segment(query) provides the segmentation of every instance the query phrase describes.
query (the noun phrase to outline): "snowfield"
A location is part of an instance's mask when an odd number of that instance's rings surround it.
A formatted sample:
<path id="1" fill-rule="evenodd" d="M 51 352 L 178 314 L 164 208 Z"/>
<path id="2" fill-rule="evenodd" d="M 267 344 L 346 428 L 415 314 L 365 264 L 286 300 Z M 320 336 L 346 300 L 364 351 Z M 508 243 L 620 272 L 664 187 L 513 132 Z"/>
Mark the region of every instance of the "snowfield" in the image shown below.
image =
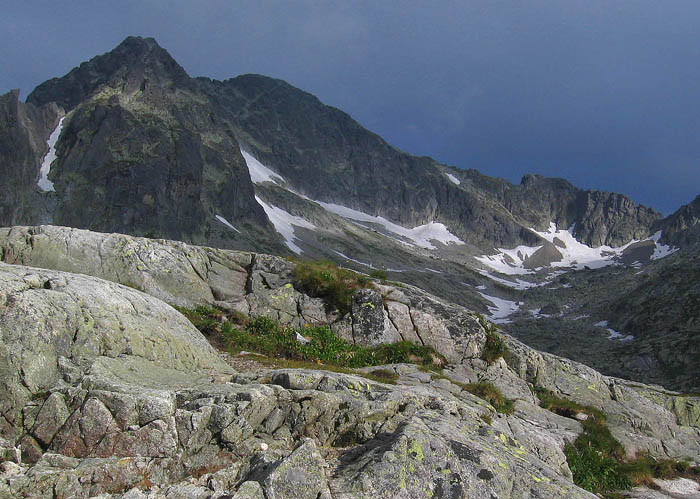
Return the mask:
<path id="1" fill-rule="evenodd" d="M 655 234 L 650 237 L 650 240 L 654 241 L 655 245 L 655 250 L 651 257 L 652 260 L 660 259 L 670 255 L 674 253 L 680 249 L 678 248 L 674 248 L 667 245 L 663 245 L 658 242 L 661 237 L 662 233 L 661 231 L 657 231 Z"/>
<path id="2" fill-rule="evenodd" d="M 225 225 L 233 230 L 238 233 L 240 233 L 240 231 L 229 222 L 228 221 L 228 220 L 223 217 L 219 215 L 215 215 L 215 218 Z"/>
<path id="3" fill-rule="evenodd" d="M 294 227 L 298 227 L 312 229 L 316 229 L 315 225 L 300 217 L 292 215 L 280 208 L 267 204 L 257 196 L 254 197 L 264 210 L 268 218 L 275 228 L 276 231 L 282 235 L 286 244 L 294 253 L 301 254 L 302 249 L 293 242 L 297 239 L 294 234 Z"/>
<path id="4" fill-rule="evenodd" d="M 453 175 L 449 173 L 445 172 L 445 174 L 451 182 L 457 185 L 460 185 L 461 183 L 461 182 L 458 178 Z"/>
<path id="5" fill-rule="evenodd" d="M 387 231 L 402 237 L 411 241 L 413 245 L 427 249 L 437 249 L 430 241 L 437 241 L 446 244 L 450 243 L 463 244 L 465 243 L 449 232 L 446 226 L 441 223 L 433 222 L 412 228 L 406 228 L 396 224 L 382 217 L 369 215 L 354 209 L 337 204 L 318 201 L 314 201 L 328 211 L 348 219 L 363 222 L 375 223 L 384 227 Z"/>
<path id="6" fill-rule="evenodd" d="M 503 324 L 511 322 L 508 317 L 519 310 L 520 307 L 518 303 L 484 294 L 485 293 L 479 293 L 483 298 L 493 303 L 493 306 L 487 306 L 490 313 L 488 317 L 491 321 L 497 324 Z"/>
<path id="7" fill-rule="evenodd" d="M 633 240 L 623 246 L 618 247 L 602 246 L 593 248 L 580 242 L 573 236 L 575 224 L 565 231 L 557 228 L 556 224 L 552 223 L 547 231 L 541 231 L 531 230 L 545 240 L 551 243 L 561 255 L 560 260 L 550 262 L 549 267 L 581 269 L 585 267 L 594 269 L 619 264 L 619 259 L 629 246 L 640 241 Z M 498 248 L 496 254 L 479 256 L 475 259 L 493 270 L 508 275 L 525 275 L 534 273 L 543 267 L 526 268 L 525 264 L 543 245 L 532 247 L 523 245 L 510 249 Z M 663 258 L 678 250 L 658 243 L 661 236 L 660 231 L 644 241 L 653 241 L 655 245 L 654 252 L 650 259 Z M 506 284 L 515 287 L 518 285 Z"/>
<path id="8" fill-rule="evenodd" d="M 593 325 L 597 327 L 601 327 L 606 328 L 609 334 L 608 339 L 613 340 L 618 340 L 622 342 L 626 342 L 634 340 L 636 338 L 632 335 L 625 335 L 613 329 L 608 327 L 608 321 L 601 321 Z"/>
<path id="9" fill-rule="evenodd" d="M 256 185 L 264 182 L 283 183 L 287 182 L 279 175 L 266 166 L 261 163 L 249 153 L 241 149 L 241 152 L 248 168 L 251 179 Z"/>
<path id="10" fill-rule="evenodd" d="M 540 287 L 545 285 L 549 282 L 538 283 L 534 283 L 522 280 L 517 278 L 513 281 L 501 278 L 483 270 L 477 270 L 480 274 L 496 282 L 513 289 L 524 290 L 535 287 Z"/>
<path id="11" fill-rule="evenodd" d="M 37 183 L 39 189 L 45 192 L 55 192 L 54 184 L 48 180 L 48 174 L 49 174 L 52 162 L 57 158 L 55 146 L 62 130 L 63 123 L 65 116 L 59 119 L 59 121 L 57 126 L 51 134 L 47 142 L 49 149 L 42 162 L 42 165 L 40 169 L 40 177 Z"/>

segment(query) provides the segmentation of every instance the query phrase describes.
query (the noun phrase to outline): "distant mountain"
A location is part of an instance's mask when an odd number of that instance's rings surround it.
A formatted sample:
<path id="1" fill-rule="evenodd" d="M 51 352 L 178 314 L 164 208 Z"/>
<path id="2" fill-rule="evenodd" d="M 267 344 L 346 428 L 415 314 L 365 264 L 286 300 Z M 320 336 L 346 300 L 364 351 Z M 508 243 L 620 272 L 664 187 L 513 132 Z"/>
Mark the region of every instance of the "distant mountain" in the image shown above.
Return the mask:
<path id="1" fill-rule="evenodd" d="M 228 241 L 211 232 L 214 214 L 239 224 L 255 226 L 254 232 L 271 232 L 261 207 L 253 201 L 253 188 L 238 150 L 241 145 L 288 181 L 293 189 L 315 200 L 340 204 L 409 228 L 432 222 L 441 222 L 459 238 L 483 249 L 538 241 L 529 228 L 547 228 L 552 221 L 565 228 L 576 224 L 575 235 L 590 245 L 617 245 L 648 235 L 650 224 L 661 218 L 656 211 L 636 205 L 623 195 L 579 190 L 566 181 L 529 176 L 518 186 L 471 171 L 451 169 L 427 157 L 417 157 L 401 152 L 361 126 L 340 110 L 322 104 L 318 99 L 279 80 L 250 74 L 222 82 L 201 78 L 191 79 L 172 57 L 151 38 L 129 37 L 111 52 L 89 60 L 62 77 L 42 83 L 28 96 L 27 103 L 37 108 L 53 103 L 70 114 L 62 129 L 51 177 L 56 187 L 57 207 L 50 219 L 55 223 L 102 230 L 147 233 L 226 246 L 240 246 L 243 241 Z M 43 128 L 46 139 L 51 130 Z"/>
<path id="2" fill-rule="evenodd" d="M 654 228 L 663 232 L 663 241 L 679 246 L 686 246 L 695 244 L 700 242 L 700 194 L 692 202 L 679 208 L 676 212 L 657 223 Z"/>
<path id="3" fill-rule="evenodd" d="M 608 276 L 619 270 L 632 277 L 620 289 L 598 287 L 596 293 L 613 304 L 632 290 L 638 268 L 654 261 L 654 268 L 664 269 L 663 258 L 679 250 L 681 257 L 700 238 L 699 199 L 667 218 L 621 194 L 580 189 L 565 180 L 526 174 L 519 185 L 469 169 L 461 169 L 400 151 L 338 109 L 323 104 L 315 97 L 280 80 L 249 74 L 222 81 L 192 77 L 152 38 L 129 37 L 111 52 L 90 59 L 63 76 L 40 84 L 22 104 L 16 91 L 0 97 L 0 183 L 8 194 L 0 202 L 0 225 L 51 224 L 177 240 L 209 246 L 332 260 L 364 272 L 386 272 L 391 279 L 412 283 L 438 295 L 479 311 L 515 330 L 532 331 L 530 320 L 541 320 L 548 303 L 560 308 L 561 323 L 551 329 L 567 336 L 567 355 L 595 363 L 585 353 L 582 343 L 593 324 L 565 312 L 570 305 L 557 297 L 557 278 L 581 283 L 576 307 L 579 316 L 600 308 L 598 302 L 587 304 L 586 293 L 594 288 L 586 275 Z M 626 324 L 653 330 L 652 322 L 614 316 Z M 599 334 L 597 351 L 607 351 L 611 340 Z M 537 345 L 555 352 L 559 345 Z M 604 360 L 611 367 L 615 359 Z"/>

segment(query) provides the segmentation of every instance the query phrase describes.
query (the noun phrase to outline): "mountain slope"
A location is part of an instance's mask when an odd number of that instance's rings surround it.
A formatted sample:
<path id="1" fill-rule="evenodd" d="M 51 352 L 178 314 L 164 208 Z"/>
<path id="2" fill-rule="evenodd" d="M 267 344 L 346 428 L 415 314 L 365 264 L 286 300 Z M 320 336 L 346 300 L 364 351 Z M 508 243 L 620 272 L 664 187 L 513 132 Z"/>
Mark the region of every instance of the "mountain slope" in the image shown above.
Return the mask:
<path id="1" fill-rule="evenodd" d="M 2 97 L 0 112 L 0 182 L 10 193 L 0 203 L 0 225 L 44 223 L 165 238 L 218 247 L 332 260 L 363 272 L 386 272 L 388 278 L 417 285 L 435 294 L 487 314 L 493 320 L 536 331 L 548 304 L 564 307 L 569 296 L 583 315 L 603 310 L 604 302 L 586 298 L 589 289 L 606 302 L 624 303 L 636 284 L 638 267 L 697 241 L 697 201 L 667 219 L 621 194 L 581 190 L 565 180 L 526 175 L 519 184 L 404 153 L 360 125 L 347 114 L 282 81 L 258 75 L 244 75 L 224 81 L 190 77 L 154 39 L 129 37 L 112 51 L 85 62 L 64 76 L 40 84 L 22 104 L 15 92 Z M 652 335 L 655 325 L 604 309 L 606 316 L 589 324 L 565 313 L 551 331 L 557 340 L 539 346 L 557 351 L 565 344 L 566 354 L 583 361 L 605 363 L 618 346 L 593 325 L 603 319 L 636 325 Z M 607 373 L 631 372 L 610 359 Z M 578 296 L 565 289 L 575 281 L 581 283 Z M 45 156 L 51 167 L 46 179 L 40 171 Z M 649 379 L 649 370 L 631 373 L 639 379 Z M 673 385 L 677 380 L 663 373 L 662 383 Z M 594 340 L 598 346 L 590 356 L 586 347 Z M 628 276 L 616 282 L 612 277 L 619 271 Z M 594 286 L 587 275 L 603 276 Z M 37 187 L 51 181 L 55 191 Z M 604 287 L 605 278 L 621 285 Z M 670 297 L 668 310 L 677 310 Z M 644 333 L 629 333 L 641 339 Z"/>
<path id="2" fill-rule="evenodd" d="M 448 168 L 427 157 L 417 157 L 401 152 L 362 127 L 343 112 L 322 104 L 318 99 L 279 80 L 249 74 L 221 82 L 204 78 L 192 79 L 154 39 L 129 37 L 112 51 L 85 62 L 66 75 L 41 84 L 28 96 L 28 105 L 41 106 L 53 103 L 69 113 L 57 145 L 57 158 L 49 176 L 56 186 L 57 210 L 44 216 L 55 223 L 134 233 L 148 233 L 230 247 L 250 247 L 253 241 L 272 247 L 279 238 L 271 231 L 261 206 L 253 201 L 253 188 L 239 152 L 239 144 L 285 178 L 295 191 L 319 201 L 334 203 L 410 228 L 438 222 L 470 246 L 486 252 L 489 248 L 537 243 L 538 238 L 529 228 L 545 229 L 553 222 L 563 229 L 575 224 L 575 236 L 590 245 L 615 245 L 648 235 L 649 226 L 661 216 L 617 194 L 581 191 L 567 182 L 527 176 L 520 186 L 477 174 Z M 218 215 L 236 228 L 232 230 L 214 219 Z"/>
<path id="3" fill-rule="evenodd" d="M 671 244 L 678 246 L 688 246 L 696 244 L 700 241 L 700 194 L 693 201 L 683 206 L 669 216 L 657 223 L 654 228 L 662 232 L 662 240 Z"/>
<path id="4" fill-rule="evenodd" d="M 595 246 L 603 244 L 617 245 L 648 235 L 649 225 L 662 217 L 654 210 L 636 205 L 620 194 L 581 191 L 566 181 L 526 175 L 521 185 L 515 186 L 504 180 L 487 177 L 473 170 L 465 172 L 447 168 L 428 157 L 415 157 L 398 150 L 362 127 L 343 112 L 323 104 L 314 97 L 281 81 L 257 75 L 245 75 L 223 82 L 200 79 L 199 83 L 224 107 L 231 109 L 236 117 L 239 140 L 254 152 L 258 159 L 278 172 L 298 191 L 317 200 L 341 204 L 366 213 L 385 217 L 404 226 L 417 226 L 432 221 L 444 222 L 459 238 L 483 248 L 533 243 L 537 240 L 527 229 L 548 227 L 551 221 L 566 229 L 576 223 L 576 236 L 585 243 Z"/>
<path id="5" fill-rule="evenodd" d="M 189 76 L 154 40 L 129 37 L 112 52 L 92 59 L 61 78 L 51 80 L 39 86 L 27 99 L 31 103 L 55 102 L 70 113 L 61 133 L 57 154 L 50 176 L 55 185 L 59 202 L 52 219 L 54 223 L 102 230 L 155 235 L 226 246 L 232 238 L 238 247 L 252 247 L 251 238 L 259 244 L 273 248 L 271 228 L 261 207 L 253 201 L 254 194 L 247 169 L 230 126 L 207 98 L 196 91 Z M 232 229 L 216 219 L 216 215 L 237 225 Z"/>
<path id="6" fill-rule="evenodd" d="M 14 90 L 0 97 L 0 180 L 2 181 L 3 195 L 0 199 L 0 219 L 4 224 L 27 223 L 36 223 L 41 221 L 39 215 L 41 199 L 35 193 L 43 158 L 48 151 L 46 140 L 58 121 L 61 112 L 54 103 L 38 106 L 23 103 L 18 100 L 20 90 Z"/>

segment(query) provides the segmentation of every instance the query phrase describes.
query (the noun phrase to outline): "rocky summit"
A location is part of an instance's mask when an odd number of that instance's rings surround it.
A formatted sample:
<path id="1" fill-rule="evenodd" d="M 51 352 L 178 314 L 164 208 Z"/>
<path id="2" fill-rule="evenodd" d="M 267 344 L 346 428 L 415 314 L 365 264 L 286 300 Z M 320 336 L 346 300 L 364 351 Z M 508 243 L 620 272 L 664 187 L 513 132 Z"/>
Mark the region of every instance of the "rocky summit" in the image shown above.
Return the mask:
<path id="1" fill-rule="evenodd" d="M 242 75 L 223 81 L 192 77 L 152 38 L 128 37 L 118 47 L 36 87 L 22 103 L 16 89 L 0 98 L 0 276 L 0 497 L 395 498 L 608 497 L 698 497 L 700 493 L 700 274 L 700 196 L 667 217 L 618 193 L 583 190 L 562 179 L 525 175 L 519 184 L 402 152 L 343 113 L 285 82 L 260 75 Z"/>

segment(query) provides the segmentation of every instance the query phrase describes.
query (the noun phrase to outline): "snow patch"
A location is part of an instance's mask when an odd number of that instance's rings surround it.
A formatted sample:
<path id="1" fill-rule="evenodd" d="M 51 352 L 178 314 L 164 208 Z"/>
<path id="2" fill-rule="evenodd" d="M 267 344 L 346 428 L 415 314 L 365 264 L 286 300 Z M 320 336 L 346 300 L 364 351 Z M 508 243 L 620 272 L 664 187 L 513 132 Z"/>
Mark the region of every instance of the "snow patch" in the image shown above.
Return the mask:
<path id="1" fill-rule="evenodd" d="M 482 270 L 478 270 L 480 274 L 496 282 L 513 289 L 524 290 L 535 287 L 540 287 L 548 283 L 534 283 L 522 280 L 517 278 L 513 281 L 501 278 Z"/>
<path id="2" fill-rule="evenodd" d="M 625 335 L 613 329 L 608 327 L 608 321 L 604 320 L 594 324 L 594 326 L 606 328 L 609 334 L 608 339 L 613 340 L 618 340 L 622 342 L 626 342 L 634 340 L 636 338 L 632 335 Z"/>
<path id="3" fill-rule="evenodd" d="M 267 216 L 277 232 L 284 237 L 286 245 L 294 252 L 298 254 L 302 252 L 301 248 L 293 242 L 297 239 L 294 235 L 294 227 L 298 227 L 312 229 L 316 229 L 315 225 L 300 217 L 292 215 L 280 208 L 268 204 L 255 195 L 256 200 L 264 210 Z"/>
<path id="4" fill-rule="evenodd" d="M 240 233 L 241 232 L 223 217 L 219 215 L 215 215 L 216 219 L 231 229 L 238 233 Z"/>
<path id="5" fill-rule="evenodd" d="M 479 293 L 483 298 L 493 303 L 493 306 L 487 306 L 490 312 L 489 319 L 493 322 L 499 324 L 503 324 L 511 322 L 508 317 L 519 310 L 520 307 L 518 303 L 500 298 L 487 295 L 483 293 Z"/>
<path id="6" fill-rule="evenodd" d="M 497 248 L 498 253 L 494 255 L 484 255 L 476 258 L 476 260 L 496 271 L 508 275 L 525 275 L 534 273 L 534 270 L 523 268 L 523 262 L 530 257 L 543 246 L 530 247 L 522 245 L 512 249 Z"/>
<path id="7" fill-rule="evenodd" d="M 372 269 L 377 269 L 372 264 L 360 261 L 356 259 L 350 257 L 338 251 L 333 250 L 334 252 L 335 253 L 347 261 L 356 263 L 361 265 Z"/>
<path id="8" fill-rule="evenodd" d="M 458 178 L 453 175 L 449 173 L 445 172 L 445 174 L 451 182 L 457 185 L 460 185 L 461 183 L 461 182 Z"/>
<path id="9" fill-rule="evenodd" d="M 285 179 L 266 166 L 261 163 L 249 153 L 241 149 L 241 153 L 246 162 L 251 179 L 256 185 L 264 182 L 286 183 Z"/>
<path id="10" fill-rule="evenodd" d="M 586 245 L 578 241 L 574 236 L 575 224 L 565 230 L 558 229 L 555 223 L 550 223 L 550 228 L 546 231 L 531 230 L 545 240 L 553 244 L 562 256 L 562 260 L 550 263 L 551 267 L 582 269 L 586 267 L 594 269 L 619 264 L 618 260 L 626 248 L 640 241 L 634 240 L 620 247 L 612 247 L 605 245 L 595 248 Z M 522 275 L 531 274 L 542 268 L 528 269 L 524 267 L 525 262 L 542 246 L 531 247 L 522 245 L 512 249 L 496 248 L 497 254 L 476 257 L 477 261 L 498 272 L 508 275 Z M 661 232 L 658 232 L 646 240 L 655 242 L 655 248 L 651 259 L 664 258 L 679 249 L 657 243 L 661 236 Z"/>
<path id="11" fill-rule="evenodd" d="M 550 314 L 542 314 L 541 312 L 542 308 L 538 308 L 533 310 L 529 310 L 529 311 L 535 319 L 536 318 L 549 318 L 554 316 Z"/>
<path id="12" fill-rule="evenodd" d="M 653 260 L 661 259 L 674 253 L 680 249 L 676 248 L 666 245 L 660 244 L 659 241 L 662 235 L 662 231 L 658 231 L 648 239 L 654 241 L 655 245 L 654 252 L 650 258 Z"/>
<path id="13" fill-rule="evenodd" d="M 437 241 L 446 244 L 451 243 L 466 244 L 451 233 L 444 224 L 436 222 L 430 222 L 426 224 L 412 228 L 406 228 L 396 224 L 380 216 L 374 216 L 337 204 L 318 201 L 314 201 L 325 209 L 340 216 L 357 221 L 373 223 L 383 226 L 388 231 L 411 241 L 416 246 L 427 249 L 437 249 L 430 241 Z"/>
<path id="14" fill-rule="evenodd" d="M 63 123 L 65 116 L 59 119 L 59 121 L 57 126 L 51 134 L 47 142 L 49 149 L 42 162 L 42 165 L 40 169 L 40 177 L 37 183 L 39 189 L 45 192 L 55 192 L 54 183 L 48 180 L 48 174 L 49 174 L 52 162 L 57 158 L 55 146 L 62 130 Z"/>

